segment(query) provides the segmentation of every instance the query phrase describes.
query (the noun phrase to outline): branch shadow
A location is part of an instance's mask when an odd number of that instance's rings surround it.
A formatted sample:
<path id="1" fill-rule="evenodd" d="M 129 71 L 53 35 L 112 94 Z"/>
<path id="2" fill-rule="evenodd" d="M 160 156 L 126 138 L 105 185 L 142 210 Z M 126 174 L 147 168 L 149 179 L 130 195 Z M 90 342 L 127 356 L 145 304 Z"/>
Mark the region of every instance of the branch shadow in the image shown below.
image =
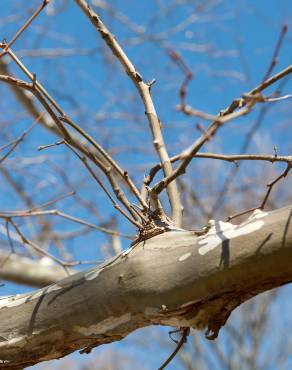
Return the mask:
<path id="1" fill-rule="evenodd" d="M 286 222 L 284 230 L 283 235 L 281 246 L 282 248 L 285 247 L 286 243 L 286 239 L 289 227 L 291 222 L 292 216 L 292 210 L 291 208 L 289 215 L 287 219 L 287 222 Z"/>

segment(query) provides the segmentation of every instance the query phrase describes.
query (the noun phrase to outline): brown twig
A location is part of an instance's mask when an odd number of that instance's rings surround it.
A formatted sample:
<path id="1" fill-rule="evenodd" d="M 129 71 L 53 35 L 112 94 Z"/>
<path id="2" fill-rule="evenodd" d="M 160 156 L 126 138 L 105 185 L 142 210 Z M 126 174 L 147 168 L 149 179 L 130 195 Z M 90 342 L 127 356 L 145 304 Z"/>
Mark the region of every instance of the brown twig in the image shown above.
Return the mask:
<path id="1" fill-rule="evenodd" d="M 271 62 L 268 68 L 266 73 L 263 78 L 263 82 L 268 79 L 277 63 L 278 63 L 278 57 L 283 41 L 286 34 L 288 30 L 288 26 L 286 25 L 284 25 L 281 30 L 279 37 L 274 50 Z"/>
<path id="2" fill-rule="evenodd" d="M 179 97 L 181 102 L 181 106 L 185 106 L 185 101 L 187 90 L 188 85 L 191 81 L 193 78 L 193 73 L 181 57 L 176 51 L 167 48 L 167 52 L 170 57 L 174 62 L 176 64 L 177 64 L 184 74 L 184 79 L 180 87 L 179 92 Z"/>
<path id="3" fill-rule="evenodd" d="M 18 64 L 25 74 L 32 80 L 32 85 L 13 77 L 0 75 L 0 80 L 11 84 L 15 84 L 20 87 L 32 92 L 50 115 L 56 124 L 60 132 L 66 141 L 73 147 L 79 148 L 79 142 L 76 143 L 74 139 L 61 121 L 65 121 L 88 141 L 99 151 L 110 165 L 99 160 L 96 155 L 93 155 L 83 144 L 82 148 L 82 152 L 96 164 L 105 174 L 108 178 L 113 189 L 119 200 L 128 204 L 130 204 L 123 193 L 120 189 L 117 182 L 112 174 L 111 166 L 116 169 L 119 174 L 123 177 L 126 183 L 142 205 L 144 210 L 147 206 L 147 205 L 140 195 L 138 190 L 128 175 L 127 171 L 123 171 L 103 148 L 98 144 L 80 127 L 68 117 L 65 114 L 55 101 L 47 92 L 39 82 L 35 80 L 35 75 L 31 74 L 11 50 L 9 48 L 8 53 L 12 56 L 14 61 Z M 55 109 L 61 114 L 61 118 L 57 116 L 52 108 L 45 99 L 48 99 Z M 137 218 L 137 211 L 133 211 L 129 205 L 128 209 L 133 216 L 133 217 Z M 142 212 L 139 217 L 143 217 Z"/>
<path id="4" fill-rule="evenodd" d="M 251 154 L 226 155 L 222 154 L 212 153 L 200 153 L 200 152 L 193 155 L 193 158 L 198 158 L 215 159 L 230 162 L 237 164 L 236 161 L 246 160 L 257 161 L 267 161 L 272 163 L 277 162 L 281 162 L 292 163 L 292 156 L 265 155 Z M 157 164 L 153 166 L 149 172 L 149 175 L 145 177 L 145 182 L 147 186 L 150 185 L 158 171 L 161 170 L 161 164 Z M 184 159 L 183 155 L 177 155 L 170 158 L 170 161 L 173 163 Z"/>
<path id="5" fill-rule="evenodd" d="M 110 169 L 106 168 L 102 163 L 98 163 L 98 167 L 103 167 L 103 171 L 107 176 L 113 190 L 120 201 L 130 213 L 132 217 L 129 216 L 117 203 L 101 181 L 94 172 L 89 165 L 85 157 L 80 155 L 73 147 L 71 144 L 65 141 L 65 143 L 82 162 L 88 170 L 91 175 L 103 190 L 108 197 L 112 203 L 115 209 L 116 209 L 132 223 L 140 229 L 143 227 L 138 221 L 140 216 L 140 212 L 137 216 L 137 211 L 134 211 L 131 205 L 118 185 L 118 184 L 110 172 Z M 92 158 L 95 162 L 97 159 Z"/>
<path id="6" fill-rule="evenodd" d="M 292 167 L 292 162 L 289 162 L 287 165 L 285 170 L 274 180 L 268 184 L 267 185 L 268 190 L 267 191 L 260 205 L 256 207 L 251 208 L 247 210 L 237 213 L 228 217 L 227 220 L 228 221 L 229 221 L 235 218 L 246 214 L 252 212 L 257 209 L 263 210 L 266 204 L 272 190 L 275 184 L 279 182 L 279 181 L 287 176 Z"/>
<path id="7" fill-rule="evenodd" d="M 249 97 L 259 93 L 269 86 L 273 84 L 277 81 L 292 73 L 292 64 L 262 83 L 239 99 L 235 99 L 226 109 L 220 112 L 217 119 L 211 123 L 204 134 L 192 145 L 188 149 L 181 153 L 184 158 L 178 166 L 172 173 L 171 175 L 165 177 L 152 188 L 152 192 L 158 194 L 171 182 L 179 176 L 183 174 L 194 156 L 207 140 L 214 135 L 221 126 L 228 121 L 249 113 L 254 105 L 256 104 L 256 99 L 249 99 Z"/>
<path id="8" fill-rule="evenodd" d="M 127 171 L 123 170 L 104 148 L 100 145 L 87 133 L 71 119 L 66 116 L 61 116 L 60 120 L 65 122 L 75 129 L 79 133 L 85 138 L 86 138 L 88 142 L 92 144 L 94 147 L 104 158 L 117 172 L 125 181 L 129 188 L 136 197 L 142 206 L 145 211 L 147 208 L 147 204 L 143 198 L 141 197 L 140 193 L 130 177 L 129 176 Z"/>
<path id="9" fill-rule="evenodd" d="M 12 145 L 12 146 L 2 158 L 0 158 L 0 164 L 9 156 L 24 139 L 25 137 L 35 126 L 43 114 L 42 112 L 39 118 L 39 119 L 35 120 L 30 127 L 21 134 L 17 139 L 10 143 L 6 145 L 6 147 Z M 3 147 L 2 148 L 3 150 Z"/>
<path id="10" fill-rule="evenodd" d="M 85 0 L 75 0 L 76 3 L 81 9 L 99 33 L 114 55 L 124 68 L 126 73 L 131 79 L 139 92 L 143 102 L 153 138 L 153 143 L 161 162 L 165 177 L 171 176 L 172 172 L 173 172 L 169 157 L 164 141 L 162 133 L 160 121 L 157 115 L 150 91 L 153 82 L 148 84 L 143 81 L 142 77 L 136 69 L 117 41 L 104 24 L 98 15 L 93 11 Z M 182 221 L 182 208 L 176 182 L 172 182 L 166 186 L 168 195 L 172 210 L 172 217 L 176 225 L 180 226 Z M 159 201 L 157 195 L 154 198 L 156 208 L 160 209 Z"/>
<path id="11" fill-rule="evenodd" d="M 19 227 L 11 218 L 7 218 L 7 219 L 9 222 L 14 228 L 20 239 L 24 245 L 27 245 L 31 247 L 36 251 L 48 257 L 65 268 L 66 272 L 67 271 L 66 266 L 68 266 L 72 264 L 69 262 L 63 261 L 60 259 L 56 257 L 37 245 L 37 244 L 30 240 L 26 237 L 24 235 L 21 231 Z"/>
<path id="12" fill-rule="evenodd" d="M 271 105 L 265 105 L 260 111 L 258 116 L 256 120 L 248 132 L 239 154 L 244 154 L 248 148 L 250 142 L 254 134 L 259 128 L 270 106 Z M 263 82 L 269 77 L 272 72 L 278 61 L 278 57 L 285 35 L 287 31 L 287 26 L 283 26 L 277 43 L 274 50 L 272 59 L 270 63 L 262 81 Z M 238 171 L 238 168 L 235 168 L 230 171 L 224 182 L 221 190 L 218 194 L 213 207 L 213 211 L 219 207 L 233 180 Z M 278 95 L 283 88 L 285 83 L 286 83 L 287 79 L 282 81 L 282 86 L 278 90 L 276 94 Z"/>
<path id="13" fill-rule="evenodd" d="M 180 329 L 181 334 L 181 338 L 178 342 L 176 347 L 172 354 L 170 355 L 168 359 L 164 362 L 162 366 L 160 366 L 158 370 L 162 370 L 166 368 L 166 367 L 173 359 L 182 347 L 185 342 L 186 344 L 187 338 L 190 332 L 190 328 L 188 327 L 184 327 Z"/>
<path id="14" fill-rule="evenodd" d="M 43 0 L 43 2 L 39 7 L 33 14 L 25 23 L 17 32 L 8 44 L 7 43 L 0 55 L 0 58 L 4 55 L 16 40 L 31 23 L 39 14 L 45 7 L 49 2 L 51 0 Z"/>
<path id="15" fill-rule="evenodd" d="M 0 212 L 0 218 L 8 219 L 16 218 L 37 217 L 39 216 L 54 215 L 68 220 L 88 227 L 105 233 L 111 235 L 117 235 L 129 239 L 133 239 L 133 236 L 126 234 L 120 233 L 116 231 L 105 228 L 88 222 L 76 217 L 67 214 L 56 209 L 46 210 L 41 211 L 37 209 L 40 207 L 34 207 L 34 209 L 26 210 L 19 210 L 8 212 Z"/>

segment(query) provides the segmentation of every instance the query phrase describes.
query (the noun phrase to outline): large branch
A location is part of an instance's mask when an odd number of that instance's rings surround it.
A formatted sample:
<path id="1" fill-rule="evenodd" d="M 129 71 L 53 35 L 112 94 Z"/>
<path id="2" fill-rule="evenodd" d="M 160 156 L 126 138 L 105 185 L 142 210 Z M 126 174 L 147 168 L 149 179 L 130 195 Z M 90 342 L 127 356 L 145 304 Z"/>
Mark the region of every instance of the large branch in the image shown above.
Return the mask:
<path id="1" fill-rule="evenodd" d="M 82 348 L 87 352 L 93 347 L 119 340 L 138 328 L 155 324 L 209 329 L 209 339 L 215 338 L 219 330 L 225 323 L 230 314 L 238 305 L 259 293 L 292 281 L 292 226 L 292 205 L 272 212 L 257 211 L 243 223 L 237 226 L 227 223 L 210 221 L 209 231 L 200 236 L 195 231 L 169 231 L 137 244 L 113 259 L 91 269 L 78 273 L 55 284 L 29 294 L 6 297 L 0 300 L 0 367 L 19 369 L 43 361 L 64 356 L 69 353 Z"/>

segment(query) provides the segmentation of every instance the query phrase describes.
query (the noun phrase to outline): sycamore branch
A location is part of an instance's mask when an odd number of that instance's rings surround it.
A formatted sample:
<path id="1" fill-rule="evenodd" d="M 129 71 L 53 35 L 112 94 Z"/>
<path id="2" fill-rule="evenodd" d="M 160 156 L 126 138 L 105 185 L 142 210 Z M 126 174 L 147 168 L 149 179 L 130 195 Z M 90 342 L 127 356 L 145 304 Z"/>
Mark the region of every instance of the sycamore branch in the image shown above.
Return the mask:
<path id="1" fill-rule="evenodd" d="M 79 141 L 75 142 L 75 138 L 71 134 L 64 125 L 63 121 L 70 122 L 70 126 L 72 127 L 80 134 L 104 156 L 106 163 L 102 161 L 81 142 L 82 151 L 106 176 L 114 192 L 119 200 L 131 215 L 126 217 L 130 221 L 139 228 L 141 228 L 139 221 L 141 219 L 138 211 L 133 209 L 130 203 L 113 175 L 113 168 L 115 168 L 123 177 L 130 190 L 134 193 L 144 208 L 147 206 L 145 202 L 140 195 L 134 184 L 130 178 L 127 172 L 122 170 L 113 160 L 108 160 L 111 158 L 101 146 L 94 141 L 90 136 L 75 123 L 69 119 L 58 105 L 49 95 L 39 82 L 35 78 L 22 64 L 11 50 L 6 51 L 13 58 L 32 81 L 31 84 L 11 76 L 4 75 L 0 75 L 0 81 L 13 85 L 31 92 L 38 100 L 53 120 L 61 135 L 70 146 L 73 147 L 78 148 L 80 143 Z M 58 117 L 51 105 L 62 115 L 62 120 Z M 116 207 L 124 216 L 125 212 L 119 207 Z"/>
<path id="2" fill-rule="evenodd" d="M 198 158 L 213 159 L 220 160 L 237 164 L 237 161 L 264 161 L 272 163 L 279 162 L 283 162 L 288 164 L 292 164 L 292 156 L 280 156 L 276 154 L 274 155 L 247 154 L 231 154 L 227 155 L 218 153 L 203 153 L 199 152 L 195 154 L 194 153 L 193 158 Z M 157 164 L 153 166 L 149 172 L 149 175 L 145 179 L 146 185 L 150 185 L 158 171 L 161 170 L 161 164 Z M 184 159 L 184 155 L 180 154 L 170 158 L 170 161 L 173 163 Z"/>
<path id="3" fill-rule="evenodd" d="M 241 98 L 235 100 L 224 110 L 220 112 L 199 139 L 198 139 L 187 149 L 183 151 L 180 155 L 183 159 L 170 176 L 166 176 L 152 188 L 152 193 L 157 195 L 179 176 L 185 173 L 186 169 L 198 151 L 217 131 L 224 124 L 229 121 L 247 114 L 251 111 L 255 104 L 262 101 L 261 96 L 261 92 L 268 87 L 292 73 L 292 65 L 291 65 L 264 81 L 248 93 L 243 95 Z"/>
<path id="4" fill-rule="evenodd" d="M 86 1 L 82 0 L 75 0 L 76 3 L 81 9 L 99 33 L 107 45 L 123 67 L 128 76 L 129 76 L 136 87 L 142 99 L 144 105 L 150 128 L 152 133 L 154 146 L 158 154 L 165 176 L 167 177 L 171 176 L 173 172 L 169 157 L 164 141 L 161 128 L 161 124 L 156 112 L 154 104 L 152 99 L 150 90 L 153 83 L 145 83 L 142 77 L 119 44 L 116 39 L 101 20 L 98 14 L 91 9 Z M 169 183 L 166 187 L 172 210 L 172 217 L 177 226 L 180 226 L 182 222 L 182 208 L 176 182 Z M 157 209 L 161 209 L 157 196 L 155 199 Z"/>
<path id="5" fill-rule="evenodd" d="M 103 264 L 76 274 L 48 287 L 30 293 L 0 298 L 0 349 L 1 357 L 0 368 L 11 369 L 20 369 L 33 364 L 55 358 L 60 358 L 78 349 L 87 354 L 93 347 L 121 339 L 138 328 L 154 324 L 167 325 L 200 329 L 207 328 L 206 336 L 210 339 L 214 339 L 232 311 L 243 302 L 264 291 L 292 281 L 292 205 L 272 212 L 257 211 L 243 223 L 237 226 L 229 223 L 210 221 L 209 226 L 200 237 L 195 231 L 170 231 L 134 245 L 124 252 Z"/>

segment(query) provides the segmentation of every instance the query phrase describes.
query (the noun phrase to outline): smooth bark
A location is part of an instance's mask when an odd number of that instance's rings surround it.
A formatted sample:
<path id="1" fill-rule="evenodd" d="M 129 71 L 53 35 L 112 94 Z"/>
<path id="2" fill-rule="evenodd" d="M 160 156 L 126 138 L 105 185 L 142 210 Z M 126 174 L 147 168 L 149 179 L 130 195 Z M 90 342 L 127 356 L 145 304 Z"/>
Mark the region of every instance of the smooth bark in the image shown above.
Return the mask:
<path id="1" fill-rule="evenodd" d="M 29 294 L 0 299 L 0 368 L 10 368 L 19 369 L 43 361 L 64 356 L 78 349 L 89 352 L 93 347 L 119 340 L 138 328 L 154 324 L 207 329 L 209 339 L 214 339 L 234 308 L 259 293 L 292 281 L 292 205 L 272 212 L 263 212 L 257 211 L 245 222 L 237 226 L 228 223 L 211 222 L 209 231 L 200 237 L 193 231 L 169 231 L 131 247 L 117 257 L 96 267 L 76 274 L 57 283 Z"/>

